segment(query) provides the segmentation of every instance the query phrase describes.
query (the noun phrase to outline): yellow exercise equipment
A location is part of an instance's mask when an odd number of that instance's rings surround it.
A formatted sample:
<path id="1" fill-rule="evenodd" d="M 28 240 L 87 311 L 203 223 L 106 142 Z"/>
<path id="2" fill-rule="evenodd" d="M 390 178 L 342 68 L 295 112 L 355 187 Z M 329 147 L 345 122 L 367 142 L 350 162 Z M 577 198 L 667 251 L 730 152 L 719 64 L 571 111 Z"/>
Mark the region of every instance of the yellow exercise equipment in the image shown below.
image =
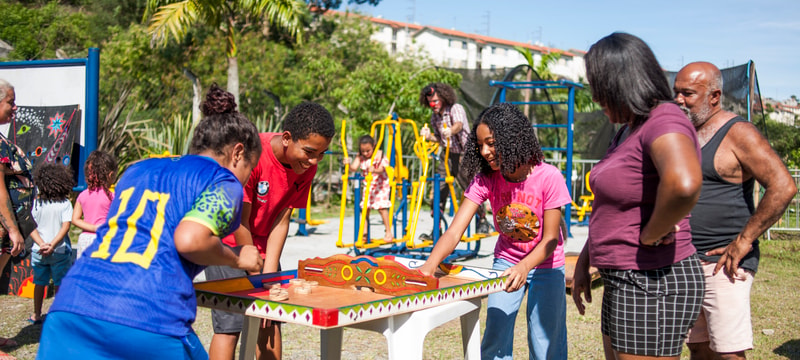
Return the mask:
<path id="1" fill-rule="evenodd" d="M 588 171 L 585 175 L 585 182 L 586 188 L 590 195 L 583 195 L 579 197 L 581 203 L 579 207 L 573 200 L 572 206 L 576 208 L 576 214 L 578 217 L 578 221 L 581 223 L 586 215 L 592 212 L 592 203 L 594 199 L 594 195 L 591 189 L 589 180 L 591 171 Z"/>

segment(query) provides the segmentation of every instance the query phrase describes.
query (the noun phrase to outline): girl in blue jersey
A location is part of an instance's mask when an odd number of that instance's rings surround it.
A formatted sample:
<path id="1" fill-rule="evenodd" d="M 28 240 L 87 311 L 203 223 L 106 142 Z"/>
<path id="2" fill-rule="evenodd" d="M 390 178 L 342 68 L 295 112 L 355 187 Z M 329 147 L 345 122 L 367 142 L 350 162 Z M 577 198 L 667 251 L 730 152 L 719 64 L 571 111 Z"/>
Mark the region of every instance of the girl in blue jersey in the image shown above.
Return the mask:
<path id="1" fill-rule="evenodd" d="M 262 150 L 255 126 L 237 111 L 233 96 L 213 84 L 202 106 L 204 118 L 197 126 L 190 145 L 190 155 L 177 158 L 162 158 L 145 160 L 132 165 L 119 180 L 106 222 L 98 228 L 96 241 L 89 246 L 64 279 L 58 297 L 51 307 L 43 330 L 37 359 L 207 359 L 208 355 L 191 327 L 196 315 L 196 303 L 192 280 L 206 265 L 225 265 L 249 271 L 261 270 L 263 263 L 255 246 L 243 246 L 232 250 L 222 245 L 220 239 L 239 228 L 242 199 L 242 184 L 246 181 Z"/>

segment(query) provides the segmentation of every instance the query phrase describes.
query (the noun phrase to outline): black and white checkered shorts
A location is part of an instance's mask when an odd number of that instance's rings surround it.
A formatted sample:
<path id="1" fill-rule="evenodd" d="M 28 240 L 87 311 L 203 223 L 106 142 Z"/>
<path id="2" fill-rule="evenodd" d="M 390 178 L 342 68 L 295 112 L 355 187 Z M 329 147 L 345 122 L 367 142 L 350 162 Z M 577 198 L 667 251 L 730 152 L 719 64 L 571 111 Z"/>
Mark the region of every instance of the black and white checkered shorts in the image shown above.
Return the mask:
<path id="1" fill-rule="evenodd" d="M 700 313 L 704 292 L 704 273 L 698 258 L 695 254 L 672 265 L 653 270 L 627 270 L 599 269 L 604 283 L 604 292 L 602 308 L 601 325 L 602 333 L 610 337 L 612 348 L 616 351 L 629 354 L 649 356 L 680 356 L 688 331 L 693 326 Z"/>

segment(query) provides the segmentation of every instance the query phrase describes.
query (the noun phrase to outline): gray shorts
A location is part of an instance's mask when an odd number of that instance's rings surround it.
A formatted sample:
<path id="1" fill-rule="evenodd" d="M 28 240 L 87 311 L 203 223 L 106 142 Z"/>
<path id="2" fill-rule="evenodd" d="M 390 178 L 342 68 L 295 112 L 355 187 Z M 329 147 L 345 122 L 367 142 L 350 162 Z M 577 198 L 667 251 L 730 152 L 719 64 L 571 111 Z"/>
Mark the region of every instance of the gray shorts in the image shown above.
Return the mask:
<path id="1" fill-rule="evenodd" d="M 212 321 L 214 333 L 230 334 L 235 333 L 239 333 L 243 330 L 244 315 L 220 310 L 212 309 Z M 207 281 L 247 276 L 247 273 L 243 270 L 236 269 L 226 266 L 208 266 L 205 270 L 205 275 Z"/>

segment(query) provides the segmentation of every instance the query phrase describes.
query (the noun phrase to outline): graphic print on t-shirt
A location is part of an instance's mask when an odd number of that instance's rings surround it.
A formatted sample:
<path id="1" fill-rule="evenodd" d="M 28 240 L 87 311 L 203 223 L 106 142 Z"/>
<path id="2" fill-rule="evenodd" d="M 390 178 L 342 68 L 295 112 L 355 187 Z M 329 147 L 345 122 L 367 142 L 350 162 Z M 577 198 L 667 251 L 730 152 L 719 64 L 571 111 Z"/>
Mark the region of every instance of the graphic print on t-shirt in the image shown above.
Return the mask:
<path id="1" fill-rule="evenodd" d="M 497 212 L 496 219 L 499 231 L 509 237 L 517 241 L 524 242 L 532 241 L 537 238 L 541 225 L 539 218 L 527 206 L 516 203 L 512 203 L 503 207 Z"/>

